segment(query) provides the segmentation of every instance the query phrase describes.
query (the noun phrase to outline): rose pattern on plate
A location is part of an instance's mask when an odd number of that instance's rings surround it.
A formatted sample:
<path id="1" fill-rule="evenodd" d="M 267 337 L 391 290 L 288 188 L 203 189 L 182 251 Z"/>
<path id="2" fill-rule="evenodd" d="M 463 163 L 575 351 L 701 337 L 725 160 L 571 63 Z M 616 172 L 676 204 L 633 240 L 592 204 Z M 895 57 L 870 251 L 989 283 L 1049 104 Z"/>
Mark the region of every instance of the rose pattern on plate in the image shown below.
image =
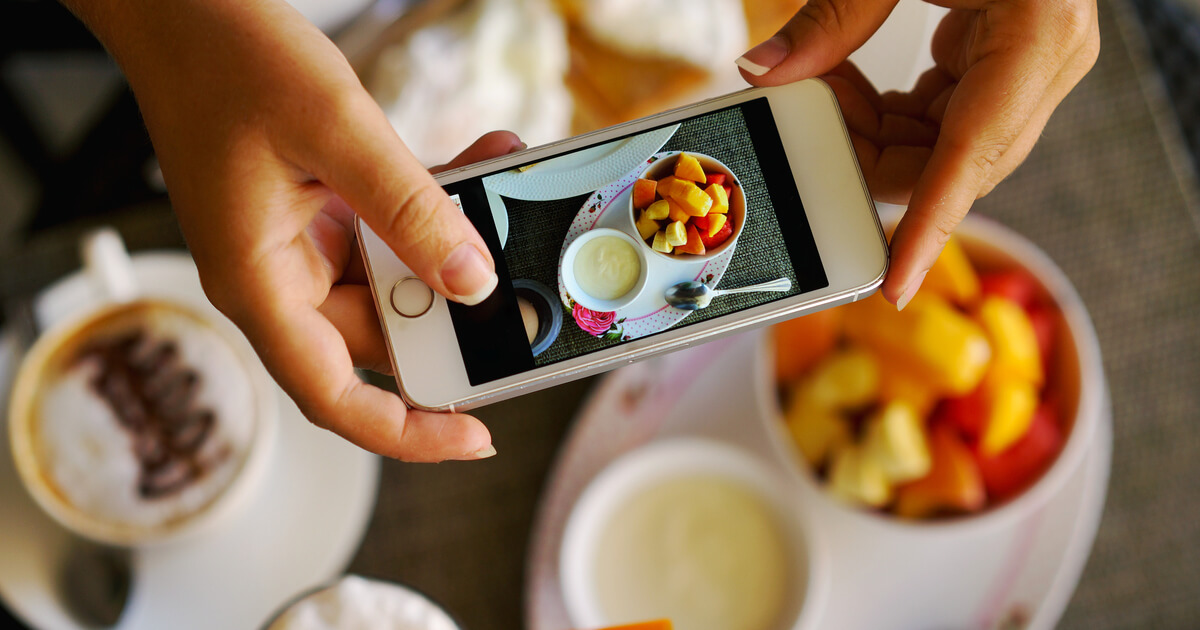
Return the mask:
<path id="1" fill-rule="evenodd" d="M 616 312 L 599 312 L 588 309 L 577 303 L 573 303 L 572 316 L 579 327 L 586 332 L 597 337 L 608 337 L 619 338 L 621 334 L 621 321 L 616 320 Z"/>

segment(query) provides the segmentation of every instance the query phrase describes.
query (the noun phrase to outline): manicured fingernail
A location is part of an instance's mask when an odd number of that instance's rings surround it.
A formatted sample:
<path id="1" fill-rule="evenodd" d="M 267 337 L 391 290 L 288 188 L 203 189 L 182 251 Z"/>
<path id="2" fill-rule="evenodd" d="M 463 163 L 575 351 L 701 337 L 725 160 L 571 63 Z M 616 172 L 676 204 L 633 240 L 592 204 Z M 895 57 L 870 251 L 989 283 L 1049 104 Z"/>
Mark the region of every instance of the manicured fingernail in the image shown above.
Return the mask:
<path id="1" fill-rule="evenodd" d="M 897 310 L 902 311 L 909 303 L 919 289 L 928 272 L 928 269 L 916 277 L 905 290 L 896 302 Z"/>
<path id="2" fill-rule="evenodd" d="M 739 66 L 754 76 L 762 76 L 784 60 L 791 49 L 789 43 L 784 37 L 776 35 L 756 46 L 734 62 Z"/>
<path id="3" fill-rule="evenodd" d="M 493 445 L 489 444 L 488 446 L 475 452 L 472 454 L 475 459 L 484 459 L 492 457 L 496 455 L 497 451 Z"/>
<path id="4" fill-rule="evenodd" d="M 492 266 L 479 250 L 472 243 L 462 243 L 446 259 L 442 266 L 441 273 L 442 279 L 448 289 L 454 296 L 456 300 L 468 306 L 480 303 L 492 293 L 498 284 L 498 278 Z"/>
<path id="5" fill-rule="evenodd" d="M 522 151 L 528 148 L 528 146 L 525 142 L 521 142 L 516 145 L 511 149 L 509 153 L 514 153 Z"/>

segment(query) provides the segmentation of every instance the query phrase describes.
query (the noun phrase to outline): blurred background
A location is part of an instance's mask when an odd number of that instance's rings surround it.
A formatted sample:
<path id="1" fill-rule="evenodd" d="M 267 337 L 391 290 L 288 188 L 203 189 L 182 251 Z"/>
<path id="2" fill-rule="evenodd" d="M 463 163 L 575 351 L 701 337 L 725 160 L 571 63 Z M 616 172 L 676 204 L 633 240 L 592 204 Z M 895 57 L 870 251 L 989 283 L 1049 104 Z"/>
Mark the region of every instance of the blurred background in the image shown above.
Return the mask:
<path id="1" fill-rule="evenodd" d="M 1200 151 L 1200 0 L 1100 0 L 1103 49 L 1097 66 L 1056 113 L 1027 163 L 976 208 L 1027 235 L 1050 253 L 1076 284 L 1097 326 L 1113 396 L 1115 427 L 1113 466 L 1108 502 L 1091 559 L 1061 628 L 1200 628 L 1200 497 L 1195 456 L 1200 447 L 1200 215 L 1196 162 Z M 778 28 L 803 1 L 645 2 L 648 11 L 688 5 L 694 29 L 664 29 L 638 22 L 637 16 L 604 12 L 611 3 L 576 0 L 295 0 L 294 4 L 337 41 L 408 145 L 428 165 L 446 161 L 478 134 L 496 128 L 512 129 L 532 146 L 612 124 L 740 87 L 731 59 Z M 86 30 L 57 3 L 46 0 L 0 1 L 0 300 L 25 298 L 78 266 L 76 238 L 90 226 L 116 224 L 132 250 L 184 247 L 138 109 L 117 68 Z M 378 505 L 352 571 L 402 580 L 428 592 L 475 630 L 521 627 L 526 553 L 537 501 L 558 448 L 593 381 L 584 380 L 480 411 L 503 456 L 477 465 L 414 466 L 385 461 Z M 884 88 L 906 88 L 914 78 L 910 68 L 888 68 L 892 55 L 861 55 L 871 77 L 884 77 Z M 927 23 L 911 29 L 912 41 L 928 40 Z"/>

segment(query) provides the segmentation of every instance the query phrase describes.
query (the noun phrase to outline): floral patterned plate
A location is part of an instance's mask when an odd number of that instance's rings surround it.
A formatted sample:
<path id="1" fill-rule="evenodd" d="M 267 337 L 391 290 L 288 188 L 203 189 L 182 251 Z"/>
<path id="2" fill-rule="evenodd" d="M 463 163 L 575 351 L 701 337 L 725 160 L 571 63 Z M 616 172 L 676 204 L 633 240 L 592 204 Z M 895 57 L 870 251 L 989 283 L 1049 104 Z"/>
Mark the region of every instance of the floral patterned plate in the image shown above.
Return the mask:
<path id="1" fill-rule="evenodd" d="M 575 238 L 594 228 L 607 227 L 624 231 L 640 241 L 631 217 L 629 200 L 633 184 L 648 163 L 679 152 L 659 152 L 617 180 L 599 189 L 590 196 L 569 227 L 559 256 L 558 290 L 560 298 L 582 330 L 596 336 L 625 341 L 660 332 L 674 326 L 688 316 L 689 312 L 668 306 L 663 295 L 668 287 L 683 281 L 700 281 L 714 287 L 719 283 L 733 255 L 736 244 L 712 259 L 691 262 L 668 260 L 660 256 L 647 256 L 648 277 L 645 289 L 633 303 L 614 312 L 598 313 L 576 304 L 567 293 L 562 276 L 562 262 L 566 249 Z"/>

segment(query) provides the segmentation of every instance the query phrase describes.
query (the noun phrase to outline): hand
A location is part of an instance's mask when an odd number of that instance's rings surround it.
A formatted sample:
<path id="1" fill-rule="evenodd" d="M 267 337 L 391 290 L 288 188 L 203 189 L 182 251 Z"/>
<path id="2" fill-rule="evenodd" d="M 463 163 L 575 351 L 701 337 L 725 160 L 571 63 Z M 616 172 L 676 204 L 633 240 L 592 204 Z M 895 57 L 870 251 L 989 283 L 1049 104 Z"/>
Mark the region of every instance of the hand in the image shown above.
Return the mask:
<path id="1" fill-rule="evenodd" d="M 483 300 L 497 285 L 493 261 L 478 233 L 406 149 L 334 44 L 283 2 L 244 3 L 239 0 L 134 1 L 100 6 L 77 0 L 72 7 L 86 19 L 123 66 L 141 106 L 178 216 L 210 300 L 245 332 L 270 372 L 311 421 L 366 449 L 410 462 L 481 458 L 495 454 L 487 428 L 471 416 L 410 411 L 398 396 L 360 382 L 354 366 L 387 370 L 386 347 L 355 241 L 353 219 L 356 211 L 435 291 L 469 305 Z M 455 161 L 454 166 L 507 153 L 523 145 L 512 133 L 487 134 Z"/>
<path id="2" fill-rule="evenodd" d="M 931 46 L 935 67 L 922 74 L 912 92 L 879 94 L 860 72 L 844 60 L 881 26 L 899 0 L 810 0 L 779 33 L 738 59 L 745 78 L 754 85 L 777 85 L 828 73 L 824 78 L 836 93 L 869 187 L 878 200 L 909 205 L 891 240 L 891 264 L 881 292 L 901 309 L 910 301 L 953 231 L 976 199 L 986 194 L 1017 167 L 1029 153 L 1054 109 L 1096 62 L 1099 46 L 1096 0 L 929 0 L 951 9 L 937 29 Z"/>

